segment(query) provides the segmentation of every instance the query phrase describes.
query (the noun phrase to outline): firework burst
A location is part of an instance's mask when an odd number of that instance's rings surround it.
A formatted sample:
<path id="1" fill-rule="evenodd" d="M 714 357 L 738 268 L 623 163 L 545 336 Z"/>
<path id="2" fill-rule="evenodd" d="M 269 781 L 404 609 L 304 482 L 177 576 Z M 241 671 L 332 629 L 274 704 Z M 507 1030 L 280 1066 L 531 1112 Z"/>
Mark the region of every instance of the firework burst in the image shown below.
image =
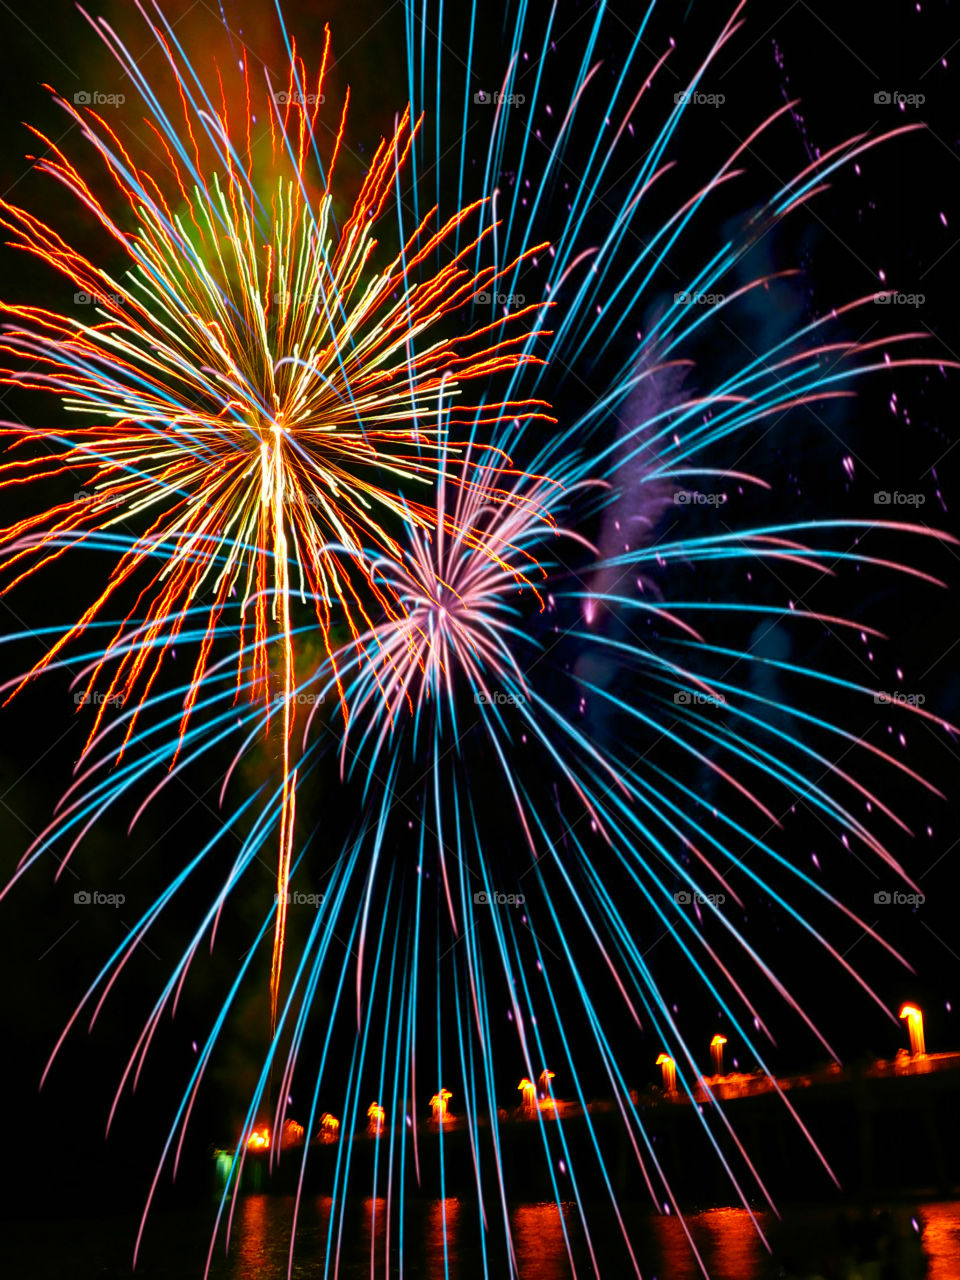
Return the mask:
<path id="1" fill-rule="evenodd" d="M 488 225 L 457 251 L 450 242 L 484 207 L 479 200 L 430 231 L 437 210 L 429 210 L 390 260 L 374 271 L 374 228 L 397 187 L 418 127 L 405 112 L 392 138 L 380 143 L 343 226 L 336 229 L 333 212 L 335 166 L 346 126 L 346 100 L 326 169 L 318 160 L 318 120 L 330 47 L 329 31 L 315 83 L 294 51 L 285 89 L 264 93 L 258 116 L 246 62 L 243 66 L 244 113 L 231 120 L 222 82 L 219 104 L 196 99 L 162 25 L 152 25 L 180 84 L 182 123 L 169 119 L 120 44 L 116 54 L 143 90 L 149 128 L 165 159 L 161 180 L 137 163 L 101 114 L 57 99 L 104 164 L 125 214 L 114 214 L 74 162 L 40 134 L 47 155 L 37 163 L 96 218 L 122 256 L 124 270 L 112 273 L 88 259 L 28 211 L 0 202 L 14 245 L 52 267 L 99 313 L 94 324 L 38 307 L 6 305 L 3 380 L 56 395 L 70 415 L 67 425 L 44 429 L 7 424 L 2 433 L 24 457 L 3 464 L 2 484 L 79 476 L 86 489 L 1 531 L 3 592 L 71 551 L 135 529 L 98 597 L 24 678 L 34 677 L 131 588 L 136 602 L 89 673 L 88 691 L 109 667 L 109 685 L 90 732 L 92 740 L 109 705 L 147 698 L 195 603 L 209 610 L 180 724 L 185 732 L 219 631 L 232 624 L 235 600 L 252 680 L 238 667 L 237 687 L 269 704 L 277 693 L 284 721 L 284 773 L 289 781 L 282 825 L 278 894 L 286 894 L 296 789 L 289 755 L 292 603 L 310 597 L 327 653 L 334 625 L 356 633 L 372 624 L 368 605 L 394 616 L 398 600 L 373 581 L 371 555 L 399 558 L 398 523 L 428 527 L 435 508 L 416 497 L 437 478 L 442 448 L 446 481 L 498 502 L 511 461 L 500 450 L 482 469 L 465 467 L 456 432 L 546 416 L 540 400 L 464 402 L 465 387 L 519 369 L 536 358 L 518 350 L 536 307 L 517 314 L 516 337 L 491 324 L 450 336 L 443 326 L 504 273 L 466 265 L 495 231 Z M 269 122 L 270 159 L 257 167 L 256 121 Z M 280 639 L 280 674 L 271 673 L 267 651 Z M 453 406 L 442 440 L 435 424 L 443 406 Z M 284 931 L 280 918 L 273 985 L 276 990 Z M 136 713 L 126 720 L 125 747 L 137 725 Z M 442 252 L 444 266 L 425 266 Z"/>

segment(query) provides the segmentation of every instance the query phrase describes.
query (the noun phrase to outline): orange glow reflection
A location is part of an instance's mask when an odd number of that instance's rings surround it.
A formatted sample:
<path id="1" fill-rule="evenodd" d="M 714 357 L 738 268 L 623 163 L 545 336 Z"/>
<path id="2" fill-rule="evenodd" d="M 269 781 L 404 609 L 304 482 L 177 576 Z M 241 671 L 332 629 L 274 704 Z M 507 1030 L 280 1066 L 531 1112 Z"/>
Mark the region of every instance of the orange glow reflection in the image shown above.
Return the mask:
<path id="1" fill-rule="evenodd" d="M 917 1213 L 923 1224 L 922 1247 L 928 1262 L 927 1280 L 955 1280 L 960 1274 L 960 1204 L 954 1202 L 926 1205 Z"/>
<path id="2" fill-rule="evenodd" d="M 538 1280 L 569 1275 L 569 1264 L 563 1229 L 563 1219 L 556 1203 L 541 1203 L 518 1206 L 511 1216 L 511 1225 L 519 1272 L 524 1279 Z M 566 1219 L 568 1206 L 564 1205 L 564 1215 Z"/>
<path id="3" fill-rule="evenodd" d="M 443 1200 L 435 1200 L 431 1202 L 424 1229 L 424 1262 L 423 1275 L 428 1276 L 442 1276 L 457 1280 L 460 1275 L 459 1252 L 460 1202 L 455 1198 L 449 1197 Z"/>
<path id="4" fill-rule="evenodd" d="M 762 1263 L 767 1256 L 753 1222 L 745 1209 L 723 1208 L 687 1217 L 686 1221 L 695 1245 L 712 1280 L 760 1280 Z M 654 1217 L 652 1222 L 654 1235 L 659 1246 L 662 1267 L 654 1273 L 668 1276 L 673 1280 L 698 1280 L 703 1274 L 686 1237 L 682 1223 L 673 1214 Z M 759 1215 L 765 1230 L 764 1215 Z"/>

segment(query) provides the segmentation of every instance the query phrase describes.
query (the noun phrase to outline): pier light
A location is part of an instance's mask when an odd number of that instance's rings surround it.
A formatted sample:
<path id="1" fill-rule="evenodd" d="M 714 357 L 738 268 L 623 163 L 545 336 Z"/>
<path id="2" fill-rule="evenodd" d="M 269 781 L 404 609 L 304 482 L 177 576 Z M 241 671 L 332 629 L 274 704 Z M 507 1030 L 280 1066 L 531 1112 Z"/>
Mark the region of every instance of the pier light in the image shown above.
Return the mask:
<path id="1" fill-rule="evenodd" d="M 268 1127 L 264 1126 L 252 1130 L 247 1142 L 248 1149 L 253 1150 L 262 1150 L 268 1148 L 270 1144 L 270 1132 Z"/>
<path id="2" fill-rule="evenodd" d="M 662 1068 L 663 1082 L 663 1088 L 666 1093 L 672 1093 L 676 1092 L 676 1066 L 674 1060 L 665 1053 L 661 1053 L 656 1060 L 656 1064 Z"/>
<path id="3" fill-rule="evenodd" d="M 320 1122 L 320 1128 L 318 1136 L 322 1142 L 329 1143 L 336 1140 L 340 1126 L 340 1122 L 336 1117 L 326 1112 L 321 1115 Z"/>
<path id="4" fill-rule="evenodd" d="M 449 1118 L 447 1112 L 448 1100 L 452 1097 L 452 1093 L 445 1088 L 441 1088 L 438 1093 L 431 1098 L 429 1104 L 433 1112 L 433 1118 L 436 1123 L 443 1125 Z"/>
<path id="5" fill-rule="evenodd" d="M 298 1122 L 292 1119 L 287 1119 L 284 1123 L 282 1131 L 281 1142 L 281 1146 L 286 1147 L 298 1145 L 303 1141 L 304 1135 L 304 1126 Z"/>
<path id="6" fill-rule="evenodd" d="M 911 1046 L 911 1056 L 916 1057 L 925 1056 L 925 1046 L 922 1010 L 910 1004 L 904 1004 L 900 1012 L 899 1017 L 906 1020 Z"/>
<path id="7" fill-rule="evenodd" d="M 518 1088 L 522 1095 L 522 1105 L 525 1111 L 529 1114 L 534 1114 L 536 1110 L 536 1088 L 533 1082 L 524 1077 L 519 1084 Z"/>
<path id="8" fill-rule="evenodd" d="M 714 1065 L 714 1073 L 717 1077 L 723 1075 L 723 1047 L 726 1043 L 726 1037 L 719 1034 L 715 1034 L 710 1043 L 710 1047 Z"/>
<path id="9" fill-rule="evenodd" d="M 369 1123 L 368 1127 L 372 1133 L 379 1135 L 384 1123 L 385 1117 L 385 1111 L 383 1106 L 378 1102 L 372 1102 L 367 1111 L 367 1115 Z"/>

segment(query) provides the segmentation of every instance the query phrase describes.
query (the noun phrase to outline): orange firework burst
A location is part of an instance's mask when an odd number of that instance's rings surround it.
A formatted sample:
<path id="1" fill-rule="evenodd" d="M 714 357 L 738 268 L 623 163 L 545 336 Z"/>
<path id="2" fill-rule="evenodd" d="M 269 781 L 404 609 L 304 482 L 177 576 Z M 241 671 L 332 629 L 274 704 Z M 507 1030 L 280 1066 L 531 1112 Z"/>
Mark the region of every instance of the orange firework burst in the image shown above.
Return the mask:
<path id="1" fill-rule="evenodd" d="M 77 547 L 113 545 L 121 551 L 94 601 L 23 679 L 49 667 L 68 643 L 133 589 L 134 598 L 89 674 L 88 691 L 109 664 L 109 685 L 87 742 L 88 749 L 107 705 L 121 698 L 130 707 L 124 748 L 170 648 L 201 615 L 201 638 L 180 726 L 183 737 L 219 626 L 235 602 L 250 670 L 238 663 L 237 690 L 283 702 L 285 780 L 272 989 L 276 1009 L 294 812 L 295 771 L 290 758 L 293 682 L 291 594 L 313 601 L 325 648 L 332 657 L 331 627 L 340 618 L 355 638 L 371 626 L 365 598 L 393 617 L 404 607 L 370 572 L 374 559 L 404 554 L 388 526 L 404 521 L 429 531 L 437 519 L 431 489 L 439 477 L 495 502 L 510 501 L 510 459 L 488 453 L 484 468 L 470 464 L 467 446 L 450 435 L 512 419 L 547 418 L 544 401 L 485 400 L 487 380 L 529 362 L 531 306 L 472 331 L 448 336 L 449 319 L 521 262 L 471 269 L 494 225 L 463 235 L 484 202 L 464 208 L 439 225 L 432 208 L 379 271 L 373 268 L 373 226 L 394 196 L 419 126 L 405 111 L 391 139 L 381 141 L 342 228 L 334 225 L 332 183 L 345 128 L 348 91 L 326 169 L 319 159 L 317 121 L 329 51 L 329 31 L 315 89 L 294 49 L 285 92 L 266 92 L 270 156 L 258 173 L 252 86 L 245 60 L 240 125 L 231 118 L 221 80 L 219 106 L 197 100 L 162 31 L 153 29 L 178 77 L 182 125 L 175 127 L 137 72 L 163 165 L 156 174 L 140 166 L 102 115 L 57 99 L 97 151 L 125 209 L 116 215 L 59 147 L 38 132 L 47 154 L 36 165 L 64 185 L 111 236 L 123 263 L 117 272 L 95 264 L 30 212 L 0 200 L 0 218 L 16 246 L 53 267 L 97 310 L 93 323 L 39 307 L 0 304 L 7 317 L 0 379 L 57 395 L 70 416 L 66 427 L 2 426 L 14 455 L 0 467 L 0 486 L 81 474 L 87 491 L 0 530 L 0 593 Z M 269 645 L 280 645 L 282 673 L 271 690 Z M 478 405 L 461 399 L 470 382 L 482 385 Z M 473 530 L 450 529 L 471 543 Z"/>

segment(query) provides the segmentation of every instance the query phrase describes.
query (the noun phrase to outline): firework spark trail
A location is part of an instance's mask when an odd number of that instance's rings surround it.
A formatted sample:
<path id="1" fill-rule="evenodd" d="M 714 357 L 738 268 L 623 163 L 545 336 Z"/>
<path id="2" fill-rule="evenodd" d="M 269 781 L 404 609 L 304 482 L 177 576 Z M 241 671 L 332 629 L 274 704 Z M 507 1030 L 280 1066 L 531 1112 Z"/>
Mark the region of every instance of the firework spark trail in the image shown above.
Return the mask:
<path id="1" fill-rule="evenodd" d="M 266 95 L 272 159 L 255 168 L 251 77 L 244 59 L 245 116 L 230 118 L 222 85 L 220 105 L 190 91 L 197 75 L 178 57 L 169 28 L 147 19 L 178 80 L 183 118 L 180 127 L 165 113 L 127 51 L 106 23 L 98 28 L 143 94 L 148 127 L 167 160 L 161 181 L 137 163 L 99 113 L 56 99 L 95 150 L 126 212 L 121 220 L 93 190 L 85 174 L 56 144 L 34 130 L 47 152 L 36 167 L 58 181 L 97 220 L 122 255 L 124 272 L 110 274 L 26 210 L 0 200 L 0 219 L 15 247 L 45 263 L 96 304 L 96 324 L 38 307 L 6 304 L 0 380 L 52 394 L 93 424 L 40 429 L 5 423 L 1 433 L 22 456 L 0 466 L 0 484 L 11 486 L 82 473 L 91 489 L 0 531 L 4 594 L 75 547 L 136 526 L 99 596 L 24 677 L 24 682 L 50 666 L 90 624 L 132 590 L 136 600 L 89 674 L 87 693 L 108 670 L 108 689 L 92 725 L 88 747 L 113 700 L 147 699 L 199 593 L 213 592 L 180 725 L 185 734 L 218 635 L 239 603 L 241 639 L 252 615 L 252 695 L 271 705 L 270 643 L 279 636 L 286 794 L 281 825 L 277 892 L 286 895 L 295 819 L 295 771 L 291 759 L 292 605 L 310 598 L 326 653 L 338 619 L 355 635 L 372 625 L 370 608 L 393 615 L 396 605 L 370 574 L 371 555 L 401 556 L 390 522 L 428 525 L 435 508 L 400 492 L 434 483 L 443 444 L 447 483 L 474 490 L 482 483 L 464 467 L 455 433 L 469 423 L 491 430 L 502 420 L 550 420 L 540 399 L 463 402 L 464 389 L 536 361 L 516 349 L 533 308 L 518 316 L 518 335 L 506 338 L 488 325 L 451 337 L 441 333 L 448 318 L 503 275 L 493 266 L 468 270 L 466 257 L 483 253 L 496 228 L 480 229 L 459 253 L 445 248 L 485 206 L 481 198 L 431 229 L 437 210 L 429 210 L 386 264 L 374 271 L 374 226 L 389 202 L 420 126 L 405 111 L 391 139 L 380 142 L 344 226 L 335 232 L 332 217 L 334 167 L 346 124 L 346 104 L 319 194 L 311 168 L 330 41 L 328 30 L 315 87 L 294 49 L 286 92 Z M 482 482 L 485 500 L 497 503 L 510 458 L 490 444 Z M 277 1002 L 285 913 L 278 915 L 272 988 Z M 448 436 L 441 441 L 432 423 L 443 405 Z M 170 558 L 160 569 L 148 569 L 159 543 Z M 137 714 L 128 717 L 120 757 L 136 729 Z M 431 274 L 424 264 L 443 249 L 445 262 Z"/>
<path id="2" fill-rule="evenodd" d="M 640 831 L 658 850 L 682 881 L 698 891 L 703 887 L 703 882 L 686 871 L 648 826 L 638 822 L 637 814 L 622 807 L 618 818 L 606 794 L 611 790 L 608 777 L 595 768 L 589 781 L 585 776 L 581 764 L 576 785 L 581 802 L 590 804 L 594 812 L 602 812 L 604 823 L 613 833 L 624 850 L 625 866 L 628 861 L 636 872 L 650 873 L 645 861 L 638 851 L 634 838 L 630 833 L 630 827 Z M 411 692 L 426 676 L 431 684 L 431 692 L 418 702 L 440 718 L 447 706 L 451 717 L 456 717 L 456 710 L 449 702 L 448 687 L 453 677 L 450 667 L 461 653 L 472 663 L 478 662 L 476 644 L 464 644 L 462 633 L 464 622 L 455 617 L 446 622 L 458 642 L 445 648 L 443 659 L 428 665 L 416 649 L 410 654 L 409 638 L 404 632 L 397 636 L 397 648 L 405 657 L 403 669 L 406 687 Z M 603 890 L 604 877 L 596 863 L 596 855 L 591 855 L 579 839 L 575 837 L 583 866 L 589 871 L 590 881 L 593 886 L 597 922 L 607 921 L 615 944 L 612 951 L 619 956 L 623 972 L 621 987 L 629 1002 L 623 982 L 635 984 L 640 976 L 650 985 L 650 994 L 644 997 L 644 1005 L 663 1006 L 663 999 L 652 979 L 645 971 L 630 940 L 631 935 L 625 918 Z M 641 783 L 640 779 L 622 779 L 635 801 L 649 808 L 651 817 L 681 837 L 699 853 L 698 842 L 711 843 L 724 857 L 735 858 L 734 847 L 726 844 L 685 816 L 670 800 L 669 791 Z M 477 614 L 483 602 L 479 597 L 468 597 L 463 590 L 457 591 L 456 563 L 451 564 L 448 546 L 441 550 L 437 539 L 437 555 L 443 555 L 443 579 L 447 589 L 453 587 L 452 603 L 444 604 L 439 596 L 436 571 L 424 573 L 425 583 L 416 583 L 408 588 L 423 614 L 432 609 L 436 614 L 442 608 L 464 611 L 464 616 L 477 626 Z M 674 915 L 676 907 L 670 908 L 668 887 L 654 882 L 643 889 L 647 902 L 668 929 L 675 933 L 680 923 L 691 932 L 691 941 L 706 948 L 709 963 L 715 967 L 719 961 L 699 930 L 688 920 L 678 921 Z M 534 705 L 528 716 L 528 727 L 538 732 L 556 758 L 557 750 L 554 744 L 553 731 L 560 727 L 571 741 L 583 741 L 583 735 L 572 725 L 562 726 L 561 717 L 536 702 L 529 680 L 523 685 L 528 702 Z M 516 580 L 505 566 L 500 572 L 500 576 L 488 585 L 487 611 L 489 615 L 486 620 L 487 630 L 509 632 L 515 639 L 523 633 L 518 626 L 495 627 L 499 614 L 508 619 L 511 609 L 500 587 L 509 581 L 511 594 L 516 588 Z M 690 1076 L 681 1069 L 681 1080 L 686 1088 L 692 1089 L 696 1078 L 695 1056 L 689 1046 L 684 1045 L 676 1027 L 664 1027 L 664 1036 L 672 1049 L 679 1044 L 678 1054 L 689 1063 Z M 739 1027 L 735 1011 L 728 1006 L 709 978 L 709 974 L 686 944 L 682 945 L 691 967 L 704 978 L 749 1045 L 751 1040 L 747 1027 Z M 470 983 L 472 990 L 469 1002 L 478 1016 L 484 1002 L 480 952 L 473 951 L 467 969 L 473 968 Z M 469 581 L 483 580 L 490 557 L 479 556 L 474 564 L 470 548 L 459 548 L 459 559 L 464 562 L 460 569 Z M 746 952 L 757 964 L 764 975 L 796 1010 L 802 1011 L 783 984 L 742 937 L 740 937 Z M 353 723 L 358 726 L 364 718 L 362 713 L 367 706 L 372 708 L 371 721 L 375 727 L 380 721 L 376 709 L 380 702 L 355 696 L 351 687 L 351 699 L 358 710 Z M 532 799 L 525 788 L 519 799 L 529 822 L 531 814 L 539 826 L 543 839 L 547 838 L 542 817 L 537 816 L 536 801 Z M 819 796 L 841 828 L 850 829 L 850 819 L 822 789 Z M 353 655 L 359 671 L 357 679 L 368 690 L 376 682 L 369 665 Z M 469 895 L 461 894 L 460 910 L 462 914 L 464 936 L 471 937 L 473 923 L 468 916 L 471 909 Z M 721 971 L 752 1016 L 757 1016 L 746 994 L 730 973 L 721 967 Z M 482 677 L 488 682 L 493 679 L 503 680 L 513 669 L 501 656 L 501 668 L 496 668 L 496 653 L 493 668 Z M 777 901 L 804 927 L 809 929 L 824 945 L 829 945 L 821 935 L 815 933 L 788 900 L 778 897 Z M 778 859 L 796 877 L 828 900 L 833 901 L 827 893 L 784 860 Z M 534 521 L 532 517 L 524 532 L 538 541 L 546 524 L 542 514 Z M 494 742 L 504 728 L 494 710 L 485 719 Z M 462 882 L 464 865 L 467 855 L 458 836 L 453 850 Z M 363 870 L 358 865 L 356 873 L 368 882 L 377 860 L 376 848 L 371 859 L 364 859 Z M 504 963 L 512 968 L 514 947 L 502 935 L 498 945 L 504 950 Z M 384 784 L 385 807 L 393 790 L 394 765 L 390 765 Z M 752 881 L 766 892 L 776 897 L 770 885 L 755 873 L 745 868 Z M 525 1010 L 518 1006 L 516 1010 L 517 1017 L 533 1018 L 543 1016 L 533 1006 Z M 660 607 L 666 613 L 684 608 L 684 601 L 664 601 Z M 369 1030 L 370 1004 L 362 1015 L 363 1042 L 365 1046 Z M 384 806 L 377 822 L 377 848 L 382 840 L 386 810 Z M 438 846 L 437 853 L 440 862 L 447 857 L 439 825 L 436 830 Z M 551 492 L 568 502 L 574 485 L 569 484 L 565 491 L 555 487 Z M 353 965 L 352 959 L 346 966 L 341 966 L 338 991 L 342 991 L 344 977 Z M 382 944 L 383 930 L 390 926 L 382 920 L 377 936 L 377 953 Z M 306 996 L 297 1016 L 302 1021 L 309 1006 L 309 999 Z M 367 917 L 356 916 L 353 922 L 355 928 L 366 927 Z M 585 1007 L 593 1008 L 592 1001 L 581 983 L 581 997 L 588 1002 Z M 767 844 L 759 842 L 761 847 L 775 860 L 779 857 Z M 427 618 L 421 616 L 418 620 L 420 632 L 428 630 Z M 720 912 L 716 914 L 726 928 L 736 929 Z M 495 1092 L 491 1083 L 488 1101 L 492 1107 L 495 1102 Z M 610 1060 L 615 1077 L 622 1076 L 622 1069 L 614 1067 L 615 1059 Z M 593 1014 L 593 1023 L 596 1035 L 601 1035 L 601 1027 Z M 429 571 L 431 566 L 414 557 L 414 563 Z M 345 909 L 344 924 L 350 925 L 350 909 L 348 905 Z M 402 739 L 405 733 L 401 721 L 395 734 Z M 448 882 L 444 896 L 449 906 L 451 896 Z M 609 608 L 616 607 L 617 601 L 612 598 L 605 602 Z M 637 1120 L 638 1139 L 644 1140 L 642 1128 Z M 484 885 L 490 887 L 489 872 L 484 872 Z M 250 1125 L 254 1119 L 256 1110 L 256 1104 L 251 1108 Z M 343 666 L 346 677 L 350 675 L 346 657 Z M 505 780 L 509 783 L 510 772 L 505 763 Z M 518 562 L 522 565 L 525 561 L 518 547 Z M 576 970 L 576 961 L 572 955 L 567 959 Z M 376 748 L 378 753 L 383 747 L 383 740 L 379 739 Z M 514 546 L 520 541 L 515 530 L 513 534 Z M 411 605 L 407 617 L 414 616 L 415 610 Z M 531 504 L 523 509 L 531 513 L 535 506 Z M 354 933 L 358 946 L 363 947 L 358 934 Z M 372 975 L 368 984 L 371 990 L 375 984 Z M 532 598 L 532 587 L 527 586 L 526 593 Z M 816 1026 L 806 1017 L 808 1023 L 816 1033 Z M 675 668 L 677 675 L 687 674 L 679 668 Z M 685 825 L 689 835 L 685 837 L 681 823 Z M 441 631 L 438 624 L 433 634 L 440 635 Z M 525 1058 L 532 1058 L 530 1051 L 525 1050 Z M 762 1063 L 763 1057 L 757 1049 L 757 1057 Z M 545 723 L 539 722 L 538 717 L 542 713 Z M 345 1180 L 349 1178 L 348 1168 L 343 1175 Z M 484 1021 L 480 1018 L 478 1024 L 482 1030 Z M 434 744 L 432 754 L 439 755 Z M 291 1003 L 297 993 L 291 991 Z M 290 1054 L 295 1057 L 295 1043 Z M 280 1096 L 287 1095 L 285 1086 Z M 423 830 L 429 830 L 426 821 Z M 841 909 L 843 904 L 833 903 Z M 362 963 L 356 967 L 363 971 Z M 288 1062 L 287 1071 L 293 1069 Z M 733 686 L 725 685 L 731 692 Z M 750 838 L 756 842 L 755 833 Z M 266 1077 L 262 1085 L 266 1089 Z M 372 965 L 375 974 L 377 965 Z"/>

